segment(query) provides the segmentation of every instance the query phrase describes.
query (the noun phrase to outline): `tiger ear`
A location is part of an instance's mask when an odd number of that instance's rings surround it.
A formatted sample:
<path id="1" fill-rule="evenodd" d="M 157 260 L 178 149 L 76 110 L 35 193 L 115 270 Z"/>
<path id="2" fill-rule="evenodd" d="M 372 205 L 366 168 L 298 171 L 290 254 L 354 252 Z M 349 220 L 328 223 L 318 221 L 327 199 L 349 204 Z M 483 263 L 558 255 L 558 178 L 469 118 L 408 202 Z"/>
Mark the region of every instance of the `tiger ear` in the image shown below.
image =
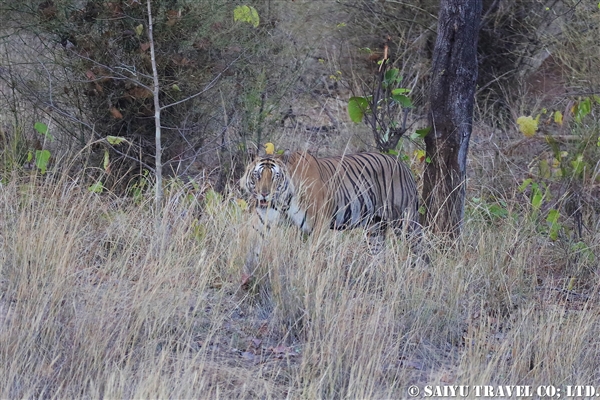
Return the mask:
<path id="1" fill-rule="evenodd" d="M 289 149 L 286 149 L 283 154 L 282 157 L 283 162 L 287 164 L 289 160 L 292 153 L 291 152 Z"/>
<path id="2" fill-rule="evenodd" d="M 248 143 L 246 151 L 248 160 L 255 160 L 257 157 L 258 159 L 258 148 L 256 144 L 252 142 Z"/>

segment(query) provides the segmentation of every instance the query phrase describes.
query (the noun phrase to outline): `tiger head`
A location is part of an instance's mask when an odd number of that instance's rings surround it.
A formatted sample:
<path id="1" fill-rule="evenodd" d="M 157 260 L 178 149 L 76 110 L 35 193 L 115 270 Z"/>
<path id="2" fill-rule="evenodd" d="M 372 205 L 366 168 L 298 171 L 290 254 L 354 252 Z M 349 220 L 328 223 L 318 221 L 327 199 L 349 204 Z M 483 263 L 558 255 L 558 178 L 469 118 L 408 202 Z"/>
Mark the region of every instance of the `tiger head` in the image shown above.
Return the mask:
<path id="1" fill-rule="evenodd" d="M 247 191 L 257 202 L 257 207 L 264 208 L 270 207 L 277 208 L 282 205 L 290 198 L 293 193 L 293 185 L 289 178 L 288 170 L 286 164 L 278 157 L 267 156 L 267 157 L 258 158 L 248 165 L 244 174 L 240 181 L 241 187 Z"/>

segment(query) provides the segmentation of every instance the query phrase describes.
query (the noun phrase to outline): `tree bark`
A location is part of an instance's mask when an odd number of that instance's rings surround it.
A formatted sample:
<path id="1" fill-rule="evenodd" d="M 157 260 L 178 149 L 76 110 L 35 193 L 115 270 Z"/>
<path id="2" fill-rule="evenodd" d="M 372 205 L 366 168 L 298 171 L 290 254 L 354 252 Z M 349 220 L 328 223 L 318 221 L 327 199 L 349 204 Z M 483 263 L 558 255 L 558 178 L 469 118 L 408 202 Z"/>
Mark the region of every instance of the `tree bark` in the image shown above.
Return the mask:
<path id="1" fill-rule="evenodd" d="M 430 97 L 429 123 L 432 128 L 431 132 L 425 137 L 426 153 L 431 162 L 425 167 L 423 193 L 426 208 L 425 225 L 429 226 L 435 234 L 448 235 L 450 239 L 456 238 L 460 233 L 464 210 L 466 182 L 466 165 L 469 142 L 472 129 L 472 118 L 478 69 L 477 58 L 477 43 L 481 16 L 482 4 L 481 0 L 441 0 L 438 24 L 438 33 L 433 56 L 432 79 Z"/>

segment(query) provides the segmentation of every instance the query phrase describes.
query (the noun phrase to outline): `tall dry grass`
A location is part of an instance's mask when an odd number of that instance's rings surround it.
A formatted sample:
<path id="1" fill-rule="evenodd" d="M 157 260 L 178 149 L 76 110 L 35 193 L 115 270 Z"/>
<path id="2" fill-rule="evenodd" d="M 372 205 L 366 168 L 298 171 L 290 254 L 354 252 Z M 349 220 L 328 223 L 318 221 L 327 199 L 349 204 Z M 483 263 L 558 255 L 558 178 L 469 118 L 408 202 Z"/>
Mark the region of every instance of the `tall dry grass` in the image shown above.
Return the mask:
<path id="1" fill-rule="evenodd" d="M 462 241 L 450 250 L 437 250 L 430 238 L 431 265 L 413 267 L 407 246 L 389 238 L 386 253 L 378 259 L 368 254 L 361 232 L 328 232 L 319 237 L 302 238 L 294 229 L 282 227 L 271 230 L 261 263 L 250 278 L 242 266 L 250 240 L 249 217 L 229 201 L 213 202 L 196 213 L 181 191 L 172 191 L 162 216 L 157 219 L 150 204 L 137 204 L 89 192 L 75 183 L 12 180 L 0 188 L 0 365 L 0 398 L 406 398 L 408 385 L 570 385 L 598 383 L 600 367 L 597 270 L 582 264 L 573 286 L 568 276 L 547 265 L 556 259 L 556 243 L 542 239 L 528 220 L 507 219 L 495 224 L 481 218 L 469 217 Z M 589 241 L 597 250 L 598 234 Z"/>

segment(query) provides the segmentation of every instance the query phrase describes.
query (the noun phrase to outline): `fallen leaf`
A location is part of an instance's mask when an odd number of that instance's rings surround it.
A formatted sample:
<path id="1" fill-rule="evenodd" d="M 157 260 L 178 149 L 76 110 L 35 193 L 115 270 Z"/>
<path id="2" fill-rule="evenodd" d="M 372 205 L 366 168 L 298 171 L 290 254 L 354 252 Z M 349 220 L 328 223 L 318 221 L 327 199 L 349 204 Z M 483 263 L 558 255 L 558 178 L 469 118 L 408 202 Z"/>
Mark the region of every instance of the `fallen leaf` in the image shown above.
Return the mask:
<path id="1" fill-rule="evenodd" d="M 181 18 L 181 10 L 168 10 L 167 13 L 167 20 L 166 25 L 168 26 L 172 26 L 176 24 Z"/>
<path id="2" fill-rule="evenodd" d="M 123 12 L 123 11 L 120 5 L 116 2 L 109 2 L 108 4 L 107 2 L 107 7 L 110 11 L 111 12 L 113 17 L 118 17 L 122 16 Z"/>
<path id="3" fill-rule="evenodd" d="M 122 119 L 123 117 L 122 113 L 116 108 L 114 107 L 113 106 L 110 110 L 111 115 L 116 119 Z"/>
<path id="4" fill-rule="evenodd" d="M 150 50 L 150 43 L 148 42 L 144 42 L 146 43 L 141 43 L 140 46 L 141 50 L 144 52 L 148 50 L 149 48 Z"/>
<path id="5" fill-rule="evenodd" d="M 130 96 L 134 99 L 143 99 L 152 98 L 153 94 L 151 90 L 144 88 L 140 86 L 137 86 L 133 88 L 128 90 L 127 93 Z"/>
<path id="6" fill-rule="evenodd" d="M 173 63 L 174 64 L 178 66 L 189 66 L 193 64 L 193 62 L 189 59 L 178 54 L 176 54 L 171 60 Z"/>

